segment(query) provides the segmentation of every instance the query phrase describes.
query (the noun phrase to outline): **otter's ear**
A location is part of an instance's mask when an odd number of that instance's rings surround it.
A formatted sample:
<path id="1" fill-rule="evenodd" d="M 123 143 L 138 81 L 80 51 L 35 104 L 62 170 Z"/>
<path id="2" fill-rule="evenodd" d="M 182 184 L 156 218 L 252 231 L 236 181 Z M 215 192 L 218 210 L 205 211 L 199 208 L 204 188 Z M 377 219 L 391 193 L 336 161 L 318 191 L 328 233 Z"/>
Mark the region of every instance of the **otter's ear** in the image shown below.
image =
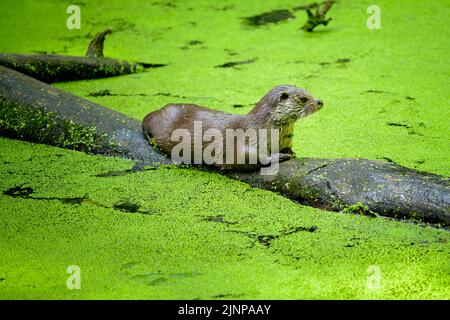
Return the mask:
<path id="1" fill-rule="evenodd" d="M 289 98 L 289 94 L 286 92 L 281 92 L 280 97 L 280 101 L 284 101 L 288 99 Z"/>

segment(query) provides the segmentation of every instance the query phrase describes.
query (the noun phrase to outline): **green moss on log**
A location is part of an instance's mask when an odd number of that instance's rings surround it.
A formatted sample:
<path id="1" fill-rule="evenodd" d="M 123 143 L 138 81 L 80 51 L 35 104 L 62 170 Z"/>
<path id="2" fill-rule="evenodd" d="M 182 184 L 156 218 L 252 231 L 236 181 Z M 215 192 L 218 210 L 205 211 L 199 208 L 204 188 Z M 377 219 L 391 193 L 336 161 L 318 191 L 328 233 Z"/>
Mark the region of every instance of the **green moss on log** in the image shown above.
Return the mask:
<path id="1" fill-rule="evenodd" d="M 3 98 L 0 102 L 0 132 L 4 135 L 29 141 L 57 146 L 64 148 L 87 152 L 94 152 L 98 146 L 107 143 L 113 148 L 117 146 L 109 142 L 105 134 L 101 135 L 96 133 L 96 128 L 77 124 L 71 120 L 58 118 L 56 113 L 50 112 L 45 112 L 44 108 L 28 108 L 15 104 L 7 103 Z"/>
<path id="2" fill-rule="evenodd" d="M 350 213 L 363 215 L 370 216 L 376 216 L 370 209 L 368 206 L 361 202 L 358 202 L 350 206 L 348 206 L 342 211 L 345 213 Z"/>

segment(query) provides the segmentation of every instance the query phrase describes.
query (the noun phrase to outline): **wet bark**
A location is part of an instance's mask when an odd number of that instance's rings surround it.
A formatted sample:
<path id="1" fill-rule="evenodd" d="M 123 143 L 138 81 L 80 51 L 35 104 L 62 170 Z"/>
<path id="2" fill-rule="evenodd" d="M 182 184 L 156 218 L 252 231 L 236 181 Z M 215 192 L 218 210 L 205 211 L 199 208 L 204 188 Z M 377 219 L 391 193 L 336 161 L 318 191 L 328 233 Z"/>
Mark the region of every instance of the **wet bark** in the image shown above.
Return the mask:
<path id="1" fill-rule="evenodd" d="M 277 174 L 273 176 L 263 176 L 258 172 L 242 172 L 224 171 L 220 173 L 232 178 L 245 182 L 255 187 L 276 191 L 283 195 L 300 203 L 335 211 L 345 210 L 357 213 L 373 214 L 404 219 L 412 219 L 450 226 L 450 179 L 433 174 L 409 169 L 393 163 L 362 159 L 334 159 L 300 158 L 281 163 Z M 109 109 L 62 91 L 12 70 L 0 66 L 0 135 L 99 154 L 124 157 L 146 162 L 152 165 L 167 164 L 172 161 L 153 149 L 144 136 L 141 127 L 141 122 Z"/>
<path id="2" fill-rule="evenodd" d="M 96 35 L 91 41 L 88 47 L 86 54 L 87 57 L 97 57 L 99 58 L 104 56 L 103 49 L 104 47 L 104 43 L 106 35 L 108 35 L 112 34 L 112 30 L 110 29 L 105 30 L 105 31 L 97 33 Z"/>

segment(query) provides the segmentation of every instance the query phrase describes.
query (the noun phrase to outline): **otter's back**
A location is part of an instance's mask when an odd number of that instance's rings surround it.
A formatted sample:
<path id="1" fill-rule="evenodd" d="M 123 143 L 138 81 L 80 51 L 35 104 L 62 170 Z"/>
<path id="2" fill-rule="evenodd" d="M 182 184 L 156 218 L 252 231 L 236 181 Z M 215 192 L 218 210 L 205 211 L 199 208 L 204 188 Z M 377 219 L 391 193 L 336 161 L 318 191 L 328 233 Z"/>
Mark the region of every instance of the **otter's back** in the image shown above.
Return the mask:
<path id="1" fill-rule="evenodd" d="M 187 129 L 192 137 L 194 134 L 194 121 L 201 122 L 203 132 L 211 128 L 221 129 L 226 128 L 233 128 L 233 119 L 240 116 L 230 114 L 220 111 L 192 104 L 170 104 L 165 106 L 160 110 L 149 113 L 143 120 L 143 130 L 149 137 L 153 138 L 160 149 L 169 154 L 174 146 L 179 143 L 178 141 L 172 142 L 171 140 L 172 132 L 178 129 Z"/>

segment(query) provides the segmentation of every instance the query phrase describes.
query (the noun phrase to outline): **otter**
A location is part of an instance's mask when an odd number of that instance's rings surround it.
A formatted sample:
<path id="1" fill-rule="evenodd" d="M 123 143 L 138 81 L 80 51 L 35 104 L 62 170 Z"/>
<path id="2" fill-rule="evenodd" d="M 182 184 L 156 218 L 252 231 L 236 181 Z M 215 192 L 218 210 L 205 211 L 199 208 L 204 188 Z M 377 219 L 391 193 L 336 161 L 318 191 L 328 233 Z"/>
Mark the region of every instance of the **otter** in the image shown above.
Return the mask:
<path id="1" fill-rule="evenodd" d="M 273 88 L 262 98 L 250 112 L 244 115 L 231 114 L 192 104 L 168 104 L 161 109 L 150 113 L 143 119 L 142 127 L 144 132 L 151 143 L 166 154 L 171 155 L 179 143 L 179 139 L 173 139 L 174 132 L 181 132 L 194 138 L 194 142 L 188 141 L 188 147 L 189 159 L 196 158 L 195 153 L 209 151 L 213 157 L 213 160 L 196 162 L 194 163 L 210 164 L 218 166 L 222 169 L 230 168 L 235 169 L 239 167 L 244 169 L 255 168 L 254 162 L 249 163 L 249 159 L 257 159 L 256 167 L 262 166 L 274 161 L 285 161 L 295 156 L 292 150 L 293 127 L 296 121 L 317 111 L 323 107 L 322 100 L 314 98 L 310 93 L 303 89 L 290 85 L 281 85 Z M 262 131 L 261 129 L 272 132 L 266 140 L 255 141 L 256 135 L 246 134 L 251 131 Z M 234 141 L 244 134 L 245 143 L 237 146 L 232 145 L 234 149 L 220 148 L 230 141 Z M 239 154 L 243 154 L 246 163 L 239 162 Z M 213 135 L 215 148 L 208 147 L 212 139 Z M 197 127 L 201 128 L 200 135 Z M 272 140 L 276 136 L 278 141 Z M 195 147 L 195 141 L 199 141 Z M 263 151 L 258 153 L 258 149 Z"/>

